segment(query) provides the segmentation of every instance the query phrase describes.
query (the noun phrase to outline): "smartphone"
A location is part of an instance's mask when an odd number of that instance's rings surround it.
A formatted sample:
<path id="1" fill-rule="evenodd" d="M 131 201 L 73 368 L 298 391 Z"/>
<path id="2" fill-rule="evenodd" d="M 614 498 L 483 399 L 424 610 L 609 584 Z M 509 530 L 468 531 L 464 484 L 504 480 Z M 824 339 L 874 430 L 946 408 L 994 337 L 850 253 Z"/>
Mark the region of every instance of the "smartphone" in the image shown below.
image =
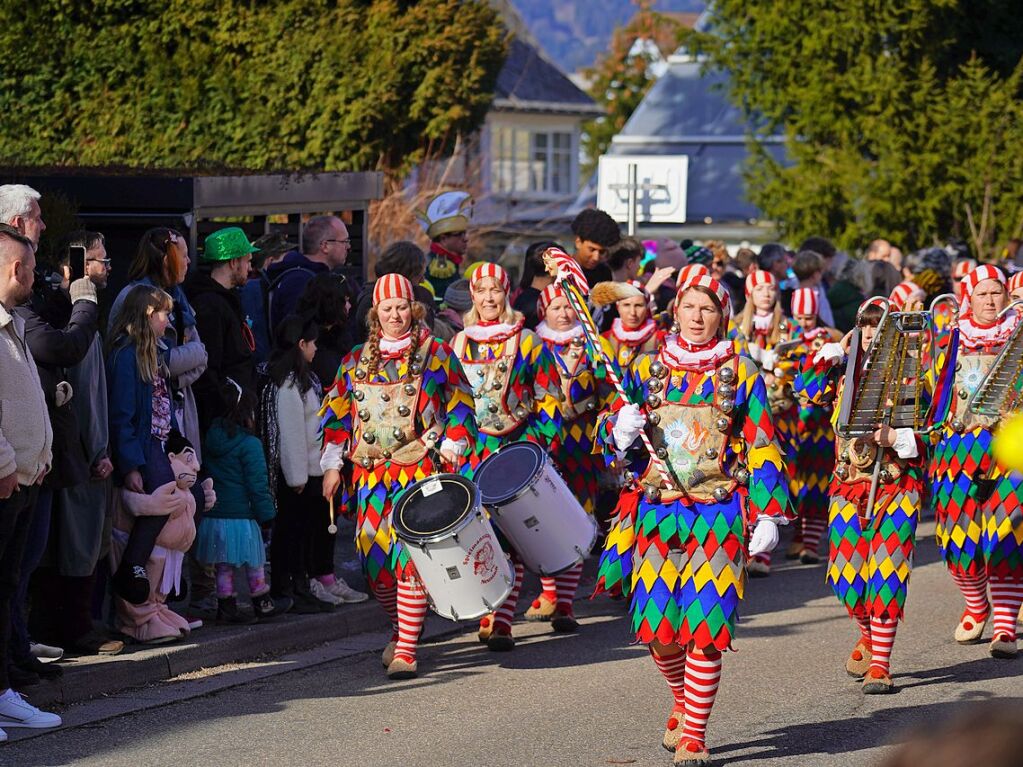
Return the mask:
<path id="1" fill-rule="evenodd" d="M 70 282 L 72 282 L 85 276 L 86 254 L 86 247 L 78 245 L 71 245 L 69 249 Z"/>

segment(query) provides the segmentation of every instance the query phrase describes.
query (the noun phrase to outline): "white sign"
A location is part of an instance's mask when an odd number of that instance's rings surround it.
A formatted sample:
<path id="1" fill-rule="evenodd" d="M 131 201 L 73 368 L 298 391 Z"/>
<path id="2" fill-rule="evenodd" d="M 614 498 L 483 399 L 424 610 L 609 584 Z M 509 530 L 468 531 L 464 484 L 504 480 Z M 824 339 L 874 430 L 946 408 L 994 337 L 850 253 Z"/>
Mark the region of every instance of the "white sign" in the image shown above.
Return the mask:
<path id="1" fill-rule="evenodd" d="M 605 211 L 620 223 L 629 221 L 630 177 L 630 166 L 635 166 L 635 222 L 640 223 L 685 223 L 686 217 L 688 166 L 688 155 L 603 155 L 599 158 L 597 207 Z"/>

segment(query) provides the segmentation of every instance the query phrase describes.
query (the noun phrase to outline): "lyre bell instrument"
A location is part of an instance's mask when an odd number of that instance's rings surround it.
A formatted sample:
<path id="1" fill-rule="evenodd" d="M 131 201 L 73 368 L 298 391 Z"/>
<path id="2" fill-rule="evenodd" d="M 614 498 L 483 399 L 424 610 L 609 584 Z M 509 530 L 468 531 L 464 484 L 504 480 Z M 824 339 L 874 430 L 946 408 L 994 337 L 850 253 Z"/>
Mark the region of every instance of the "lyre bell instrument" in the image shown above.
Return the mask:
<path id="1" fill-rule="evenodd" d="M 996 417 L 1004 416 L 1023 409 L 1023 321 L 1019 321 L 1014 329 L 983 380 L 972 395 L 968 404 L 968 409 L 975 414 Z M 1023 305 L 1023 300 L 1018 300 L 1013 302 L 999 313 L 998 320 L 1002 319 L 1005 315 Z"/>

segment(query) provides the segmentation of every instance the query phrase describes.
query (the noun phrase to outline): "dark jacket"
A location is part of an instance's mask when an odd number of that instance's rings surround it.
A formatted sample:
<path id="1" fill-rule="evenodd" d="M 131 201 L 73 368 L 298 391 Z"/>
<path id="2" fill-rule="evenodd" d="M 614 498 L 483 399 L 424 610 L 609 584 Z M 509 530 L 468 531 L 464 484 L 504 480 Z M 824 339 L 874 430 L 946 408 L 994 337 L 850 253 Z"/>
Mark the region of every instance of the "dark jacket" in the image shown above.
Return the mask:
<path id="1" fill-rule="evenodd" d="M 345 326 L 337 325 L 329 328 L 320 325 L 317 340 L 317 348 L 311 366 L 324 389 L 329 389 L 334 383 L 343 358 L 350 352 L 353 345 L 350 334 Z"/>
<path id="2" fill-rule="evenodd" d="M 263 446 L 257 437 L 239 428 L 233 428 L 222 419 L 215 419 L 206 437 L 203 467 L 213 479 L 217 497 L 216 505 L 204 515 L 211 518 L 250 519 L 263 523 L 270 521 L 276 514 L 268 485 L 268 475 Z"/>
<path id="3" fill-rule="evenodd" d="M 239 298 L 254 337 L 255 348 L 253 354 L 253 361 L 255 366 L 268 360 L 273 344 L 272 335 L 270 331 L 268 311 L 269 289 L 269 281 L 264 272 L 260 271 L 245 284 L 239 291 Z"/>
<path id="4" fill-rule="evenodd" d="M 58 408 L 55 399 L 57 385 L 67 379 L 67 369 L 80 363 L 86 355 L 98 331 L 99 313 L 98 304 L 89 300 L 80 300 L 70 305 L 70 300 L 62 291 L 49 291 L 45 294 L 35 293 L 29 303 L 15 308 L 14 312 L 24 320 L 26 327 L 26 341 L 36 364 L 47 405 L 53 432 L 53 461 L 46 481 L 47 486 L 58 489 L 86 482 L 90 479 L 90 464 L 83 447 L 76 419 L 68 403 Z M 70 314 L 66 324 L 60 325 L 70 306 Z"/>
<path id="5" fill-rule="evenodd" d="M 197 401 L 201 429 L 206 431 L 215 417 L 226 415 L 238 400 L 238 390 L 227 379 L 233 380 L 244 391 L 255 393 L 255 373 L 252 355 L 254 347 L 253 337 L 247 322 L 238 293 L 223 287 L 204 271 L 193 273 L 185 285 L 185 292 L 195 313 L 197 330 L 206 349 L 208 360 L 206 369 L 192 387 Z"/>
<path id="6" fill-rule="evenodd" d="M 865 297 L 859 289 L 851 282 L 840 278 L 827 292 L 827 297 L 832 309 L 836 329 L 846 333 L 854 327 L 856 314 Z"/>
<path id="7" fill-rule="evenodd" d="M 311 260 L 297 251 L 289 251 L 282 260 L 271 265 L 266 271 L 266 275 L 270 282 L 269 291 L 269 332 L 271 339 L 278 324 L 295 309 L 307 283 L 317 274 L 328 272 L 329 268 L 325 264 Z"/>
<path id="8" fill-rule="evenodd" d="M 513 309 L 519 311 L 524 315 L 525 321 L 525 327 L 534 331 L 540 322 L 537 311 L 539 298 L 542 292 L 531 286 L 525 286 L 516 297 L 513 303 Z"/>

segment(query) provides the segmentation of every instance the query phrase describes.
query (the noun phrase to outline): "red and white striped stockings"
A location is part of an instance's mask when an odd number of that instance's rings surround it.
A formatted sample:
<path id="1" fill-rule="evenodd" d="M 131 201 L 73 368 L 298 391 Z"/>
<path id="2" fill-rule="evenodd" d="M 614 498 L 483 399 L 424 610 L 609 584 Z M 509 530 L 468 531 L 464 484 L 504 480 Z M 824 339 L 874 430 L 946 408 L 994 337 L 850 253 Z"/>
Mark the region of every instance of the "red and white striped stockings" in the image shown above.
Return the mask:
<path id="1" fill-rule="evenodd" d="M 721 676 L 722 657 L 720 651 L 709 654 L 697 652 L 682 652 L 669 656 L 659 656 L 651 651 L 654 662 L 668 683 L 675 702 L 674 710 L 685 714 L 681 743 L 688 740 L 704 748 L 707 722 L 715 700 Z"/>
<path id="2" fill-rule="evenodd" d="M 507 631 L 511 630 L 512 623 L 517 604 L 524 575 L 524 567 L 522 562 L 513 560 L 514 580 L 512 590 L 507 598 L 501 605 L 494 614 L 494 628 L 501 627 Z"/>
<path id="3" fill-rule="evenodd" d="M 1016 620 L 1023 602 L 1023 583 L 1010 581 L 1003 579 L 998 576 L 992 576 L 990 580 L 990 587 L 992 608 L 993 630 L 996 637 L 1001 636 L 1014 642 L 1017 638 L 1016 627 Z"/>
<path id="4" fill-rule="evenodd" d="M 374 596 L 391 620 L 396 640 L 395 657 L 400 656 L 410 662 L 415 661 L 419 636 L 427 614 L 428 604 L 426 591 L 418 581 L 402 580 L 396 586 L 382 587 L 377 586 L 373 590 Z"/>

